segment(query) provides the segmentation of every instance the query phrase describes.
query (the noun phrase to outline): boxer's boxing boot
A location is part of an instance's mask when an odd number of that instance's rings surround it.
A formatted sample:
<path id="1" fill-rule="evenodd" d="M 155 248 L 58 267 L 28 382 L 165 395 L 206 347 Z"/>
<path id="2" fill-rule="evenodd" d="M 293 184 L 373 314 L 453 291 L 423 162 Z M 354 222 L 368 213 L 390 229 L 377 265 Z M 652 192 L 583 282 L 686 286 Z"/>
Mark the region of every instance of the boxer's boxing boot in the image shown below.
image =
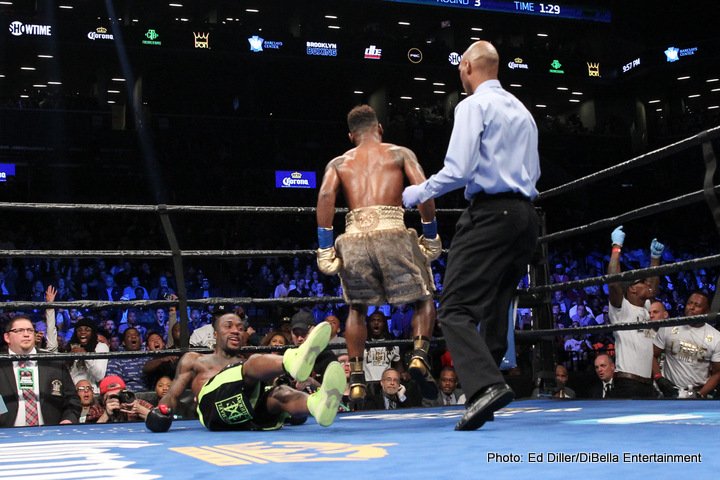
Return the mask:
<path id="1" fill-rule="evenodd" d="M 420 388 L 423 398 L 430 399 L 436 399 L 439 392 L 437 385 L 431 373 L 428 351 L 429 351 L 430 339 L 424 336 L 416 336 L 414 339 L 414 348 L 407 372 Z"/>
<path id="2" fill-rule="evenodd" d="M 285 350 L 283 357 L 283 366 L 286 372 L 297 381 L 301 382 L 305 381 L 309 377 L 313 370 L 316 358 L 327 346 L 330 339 L 332 328 L 328 322 L 321 322 L 311 330 L 304 343 L 296 348 Z"/>
<path id="3" fill-rule="evenodd" d="M 363 357 L 354 357 L 350 359 L 350 387 L 349 398 L 352 410 L 360 409 L 365 400 L 367 387 L 366 382 L 363 365 Z"/>

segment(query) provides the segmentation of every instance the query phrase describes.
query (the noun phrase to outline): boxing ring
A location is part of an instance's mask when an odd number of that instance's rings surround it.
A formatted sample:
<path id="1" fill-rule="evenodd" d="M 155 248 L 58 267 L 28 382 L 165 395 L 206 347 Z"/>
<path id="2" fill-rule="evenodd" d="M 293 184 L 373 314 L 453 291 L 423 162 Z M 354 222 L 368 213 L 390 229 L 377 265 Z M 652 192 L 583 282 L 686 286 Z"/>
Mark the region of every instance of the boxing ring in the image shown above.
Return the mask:
<path id="1" fill-rule="evenodd" d="M 152 434 L 141 424 L 81 425 L 0 430 L 0 479 L 133 478 L 194 478 L 247 475 L 251 477 L 284 478 L 311 475 L 366 479 L 370 476 L 432 478 L 449 475 L 474 477 L 482 472 L 500 476 L 537 475 L 550 478 L 569 475 L 685 475 L 707 477 L 719 470 L 720 403 L 716 401 L 668 400 L 518 400 L 496 413 L 496 419 L 475 432 L 456 432 L 452 428 L 462 413 L 462 407 L 343 413 L 330 428 L 321 428 L 310 418 L 306 424 L 269 432 L 208 432 L 196 421 L 176 421 L 168 433 Z M 553 330 L 549 299 L 552 291 L 642 278 L 720 265 L 719 254 L 653 267 L 553 284 L 549 282 L 547 245 L 553 242 L 631 222 L 705 200 L 720 232 L 720 186 L 715 185 L 716 158 L 712 144 L 720 135 L 720 126 L 668 146 L 541 193 L 536 203 L 541 206 L 549 199 L 606 178 L 700 146 L 705 167 L 703 189 L 563 231 L 541 233 L 536 261 L 529 268 L 529 287 L 518 290 L 521 305 L 534 309 L 536 320 L 529 331 L 516 331 L 516 340 L 533 343 L 533 376 L 554 364 L 550 339 L 558 335 L 650 327 L 647 323 L 604 325 Z M 342 297 L 302 298 L 226 298 L 188 299 L 185 289 L 183 260 L 189 258 L 246 258 L 314 256 L 315 250 L 181 250 L 170 216 L 192 212 L 254 215 L 261 214 L 314 215 L 314 207 L 265 207 L 0 203 L 0 211 L 68 210 L 76 212 L 140 212 L 158 215 L 170 248 L 165 250 L 0 250 L 0 258 L 147 258 L 172 260 L 179 300 L 36 302 L 17 301 L 1 304 L 5 310 L 32 308 L 85 308 L 177 306 L 181 331 L 180 351 L 189 351 L 187 306 L 216 304 L 301 305 L 342 302 Z M 652 327 L 681 325 L 699 321 L 714 323 L 720 306 L 720 296 L 713 296 L 710 314 L 654 321 Z M 39 355 L 24 358 L 105 358 L 139 355 L 132 352 Z M 410 339 L 368 344 L 373 345 L 411 345 Z M 278 350 L 270 347 L 245 347 L 246 353 Z M 146 355 L 178 354 L 176 349 L 140 353 Z M 439 214 L 453 214 L 459 211 L 438 209 Z M 0 361 L 12 361 L 11 357 L 0 355 Z"/>
<path id="2" fill-rule="evenodd" d="M 332 427 L 322 428 L 313 422 L 270 432 L 209 432 L 196 421 L 177 421 L 168 433 L 152 434 L 142 423 L 68 426 L 0 430 L 0 479 L 120 479 L 258 478 L 279 479 L 302 478 L 342 478 L 347 480 L 374 478 L 474 478 L 489 475 L 493 478 L 555 478 L 627 475 L 631 478 L 653 477 L 710 478 L 717 473 L 720 455 L 717 433 L 720 426 L 720 413 L 715 402 L 675 401 L 571 401 L 533 400 L 516 402 L 496 413 L 496 419 L 474 432 L 456 432 L 452 428 L 463 411 L 461 407 L 359 412 L 339 415 Z"/>

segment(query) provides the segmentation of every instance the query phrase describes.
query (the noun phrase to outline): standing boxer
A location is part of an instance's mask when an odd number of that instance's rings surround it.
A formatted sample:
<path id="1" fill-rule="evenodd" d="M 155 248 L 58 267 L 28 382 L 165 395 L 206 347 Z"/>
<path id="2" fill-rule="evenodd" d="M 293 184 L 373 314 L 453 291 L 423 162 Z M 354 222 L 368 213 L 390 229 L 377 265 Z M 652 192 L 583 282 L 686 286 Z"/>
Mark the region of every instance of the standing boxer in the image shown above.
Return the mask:
<path id="1" fill-rule="evenodd" d="M 424 396 L 437 396 L 437 388 L 430 372 L 428 351 L 436 314 L 433 299 L 434 286 L 429 262 L 440 256 L 442 247 L 437 231 L 434 202 L 430 199 L 419 206 L 424 234 L 419 238 L 414 230 L 406 228 L 401 200 L 405 175 L 413 185 L 424 181 L 425 176 L 414 153 L 406 148 L 382 142 L 383 130 L 373 109 L 366 104 L 353 108 L 348 115 L 349 138 L 356 147 L 327 163 L 317 203 L 318 245 L 317 260 L 320 271 L 327 275 L 339 274 L 343 289 L 343 296 L 350 308 L 345 333 L 351 367 L 350 382 L 350 400 L 357 403 L 366 397 L 366 385 L 363 370 L 363 353 L 367 335 L 366 318 L 368 305 L 413 303 L 414 349 L 408 371 L 424 390 Z M 333 220 L 337 194 L 342 190 L 350 211 L 346 217 L 346 231 L 333 242 Z"/>

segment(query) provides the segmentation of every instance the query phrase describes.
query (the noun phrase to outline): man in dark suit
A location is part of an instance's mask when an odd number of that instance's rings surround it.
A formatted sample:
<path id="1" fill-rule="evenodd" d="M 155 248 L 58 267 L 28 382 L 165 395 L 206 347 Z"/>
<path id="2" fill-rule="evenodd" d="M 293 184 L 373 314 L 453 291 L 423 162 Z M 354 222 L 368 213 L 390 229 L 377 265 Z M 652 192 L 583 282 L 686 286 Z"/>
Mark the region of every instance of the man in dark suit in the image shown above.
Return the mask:
<path id="1" fill-rule="evenodd" d="M 118 301 L 122 299 L 122 290 L 116 285 L 113 275 L 107 274 L 104 279 L 104 283 L 102 286 L 98 285 L 97 294 L 97 299 L 100 300 L 114 301 Z"/>
<path id="2" fill-rule="evenodd" d="M 596 358 L 594 363 L 596 373 L 600 381 L 592 383 L 590 390 L 590 398 L 612 398 L 613 380 L 615 369 L 615 364 L 611 357 L 606 354 L 599 354 Z"/>
<path id="3" fill-rule="evenodd" d="M 5 407 L 0 412 L 0 427 L 52 425 L 77 423 L 80 410 L 80 402 L 68 369 L 63 361 L 41 361 L 20 361 L 0 363 L 0 394 Z M 19 315 L 11 320 L 6 327 L 4 337 L 10 355 L 24 355 L 36 353 L 35 344 L 35 332 L 32 321 L 27 316 Z"/>
<path id="4" fill-rule="evenodd" d="M 375 393 L 371 388 L 362 406 L 362 410 L 386 410 L 411 408 L 420 406 L 420 399 L 418 393 L 413 389 L 408 390 L 400 381 L 400 374 L 395 368 L 387 368 L 382 374 L 380 383 L 380 387 Z"/>

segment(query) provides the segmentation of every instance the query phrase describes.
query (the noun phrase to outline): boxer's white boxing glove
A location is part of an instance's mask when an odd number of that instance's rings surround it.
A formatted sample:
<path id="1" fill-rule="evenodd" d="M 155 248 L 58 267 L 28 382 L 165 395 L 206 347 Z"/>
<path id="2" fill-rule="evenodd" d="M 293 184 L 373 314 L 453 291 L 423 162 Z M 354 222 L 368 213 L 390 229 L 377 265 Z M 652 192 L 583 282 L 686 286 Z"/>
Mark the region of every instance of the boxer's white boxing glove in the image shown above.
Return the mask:
<path id="1" fill-rule="evenodd" d="M 332 227 L 328 228 L 322 227 L 318 227 L 317 231 L 318 236 L 317 264 L 320 271 L 324 274 L 329 276 L 336 275 L 342 266 L 342 260 L 338 258 L 334 246 L 333 235 L 333 231 Z"/>
<path id="2" fill-rule="evenodd" d="M 342 260 L 337 255 L 334 247 L 330 247 L 326 248 L 319 248 L 317 251 L 317 264 L 320 271 L 324 274 L 329 276 L 336 275 L 342 267 Z"/>
<path id="3" fill-rule="evenodd" d="M 437 233 L 437 222 L 435 218 L 430 222 L 422 222 L 422 226 L 423 234 L 418 239 L 419 248 L 428 261 L 428 263 L 438 258 L 442 252 L 442 245 L 440 237 Z"/>

